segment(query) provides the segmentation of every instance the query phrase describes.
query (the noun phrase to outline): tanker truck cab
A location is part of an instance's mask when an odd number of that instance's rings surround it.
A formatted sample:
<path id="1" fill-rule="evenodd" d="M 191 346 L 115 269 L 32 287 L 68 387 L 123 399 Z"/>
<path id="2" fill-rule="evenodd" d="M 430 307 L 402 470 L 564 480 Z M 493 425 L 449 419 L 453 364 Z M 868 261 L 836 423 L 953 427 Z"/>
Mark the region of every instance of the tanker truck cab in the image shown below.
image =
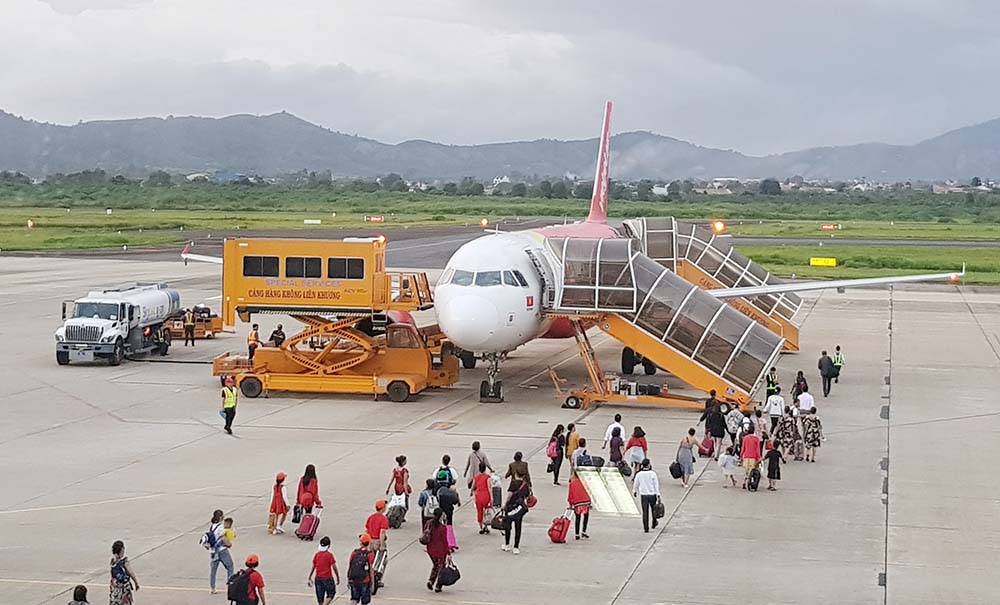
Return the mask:
<path id="1" fill-rule="evenodd" d="M 63 325 L 55 332 L 57 364 L 66 365 L 73 361 L 83 362 L 106 358 L 111 365 L 118 365 L 127 356 L 154 351 L 166 356 L 170 343 L 170 334 L 165 321 L 180 308 L 179 292 L 163 284 L 137 284 L 129 287 L 90 292 L 86 297 L 63 303 Z"/>

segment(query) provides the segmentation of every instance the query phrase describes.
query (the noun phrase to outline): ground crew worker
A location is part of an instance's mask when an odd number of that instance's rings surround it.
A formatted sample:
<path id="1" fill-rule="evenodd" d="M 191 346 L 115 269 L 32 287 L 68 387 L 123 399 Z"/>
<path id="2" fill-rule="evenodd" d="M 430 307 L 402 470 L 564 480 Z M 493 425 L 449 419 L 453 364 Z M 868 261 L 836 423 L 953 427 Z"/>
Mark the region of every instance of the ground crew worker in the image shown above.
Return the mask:
<path id="1" fill-rule="evenodd" d="M 232 424 L 236 414 L 237 396 L 237 391 L 233 377 L 227 377 L 221 393 L 222 399 L 222 410 L 225 420 L 225 429 L 226 433 L 232 435 Z"/>
<path id="2" fill-rule="evenodd" d="M 194 334 L 195 328 L 195 315 L 190 308 L 185 310 L 183 318 L 184 340 L 184 346 L 188 346 L 189 340 L 192 347 L 196 343 L 194 342 L 195 338 Z"/>
<path id="3" fill-rule="evenodd" d="M 248 359 L 252 362 L 254 358 L 255 352 L 259 345 L 259 324 L 252 324 L 252 328 L 247 337 L 248 349 Z"/>
<path id="4" fill-rule="evenodd" d="M 839 375 L 843 365 L 844 365 L 844 358 L 841 349 L 840 345 L 835 346 L 835 352 L 833 358 L 833 363 L 836 369 L 836 374 L 834 380 L 835 383 L 839 383 Z"/>
<path id="5" fill-rule="evenodd" d="M 282 324 L 278 324 L 275 330 L 271 334 L 269 340 L 276 347 L 280 347 L 285 340 L 286 336 L 283 330 Z"/>
<path id="6" fill-rule="evenodd" d="M 766 376 L 766 391 L 767 397 L 774 395 L 778 392 L 779 384 L 776 367 L 771 367 L 769 372 Z"/>

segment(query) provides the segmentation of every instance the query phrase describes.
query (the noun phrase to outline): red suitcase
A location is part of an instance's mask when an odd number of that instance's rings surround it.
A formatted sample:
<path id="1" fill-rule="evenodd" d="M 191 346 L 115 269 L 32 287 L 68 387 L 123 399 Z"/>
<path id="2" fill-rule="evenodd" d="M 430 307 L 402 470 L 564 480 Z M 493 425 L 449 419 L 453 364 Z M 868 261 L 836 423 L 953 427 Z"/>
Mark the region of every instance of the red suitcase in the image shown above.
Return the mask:
<path id="1" fill-rule="evenodd" d="M 703 440 L 699 446 L 699 457 L 712 457 L 714 454 L 714 441 L 710 435 L 706 435 Z"/>
<path id="2" fill-rule="evenodd" d="M 295 535 L 301 540 L 312 541 L 317 533 L 320 523 L 320 514 L 322 509 L 316 506 L 313 513 L 307 513 L 303 515 L 299 525 L 295 531 Z"/>
<path id="3" fill-rule="evenodd" d="M 548 532 L 550 539 L 553 543 L 565 543 L 567 538 L 570 527 L 570 519 L 564 515 L 554 518 Z"/>

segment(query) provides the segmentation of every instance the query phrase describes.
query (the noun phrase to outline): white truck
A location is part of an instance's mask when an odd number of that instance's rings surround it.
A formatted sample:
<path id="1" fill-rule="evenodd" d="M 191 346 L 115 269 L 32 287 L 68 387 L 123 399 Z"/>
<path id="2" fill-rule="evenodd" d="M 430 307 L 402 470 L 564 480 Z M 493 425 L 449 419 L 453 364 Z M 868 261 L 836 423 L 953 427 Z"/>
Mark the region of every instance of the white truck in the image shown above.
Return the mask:
<path id="1" fill-rule="evenodd" d="M 63 302 L 62 317 L 65 324 L 55 331 L 56 360 L 59 365 L 66 365 L 73 361 L 92 361 L 96 358 L 106 358 L 112 366 L 119 365 L 126 356 L 156 351 L 161 355 L 166 355 L 171 342 L 170 330 L 164 322 L 180 309 L 180 296 L 178 291 L 163 284 L 138 283 L 127 287 L 90 292 L 85 298 Z"/>

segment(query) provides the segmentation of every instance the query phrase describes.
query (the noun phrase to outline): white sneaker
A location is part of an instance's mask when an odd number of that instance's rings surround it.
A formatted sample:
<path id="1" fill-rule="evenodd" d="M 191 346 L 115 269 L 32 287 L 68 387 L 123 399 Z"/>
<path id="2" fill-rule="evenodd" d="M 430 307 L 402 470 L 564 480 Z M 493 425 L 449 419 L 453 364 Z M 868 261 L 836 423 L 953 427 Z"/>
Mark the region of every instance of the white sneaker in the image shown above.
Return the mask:
<path id="1" fill-rule="evenodd" d="M 280 527 L 276 527 L 275 529 L 275 533 L 278 534 L 283 534 L 284 532 L 284 530 Z"/>
<path id="2" fill-rule="evenodd" d="M 510 552 L 511 550 L 511 549 L 510 545 L 506 544 L 502 546 L 502 551 L 506 552 Z"/>
<path id="3" fill-rule="evenodd" d="M 520 553 L 519 549 L 514 547 L 512 551 L 514 555 L 519 555 Z"/>

